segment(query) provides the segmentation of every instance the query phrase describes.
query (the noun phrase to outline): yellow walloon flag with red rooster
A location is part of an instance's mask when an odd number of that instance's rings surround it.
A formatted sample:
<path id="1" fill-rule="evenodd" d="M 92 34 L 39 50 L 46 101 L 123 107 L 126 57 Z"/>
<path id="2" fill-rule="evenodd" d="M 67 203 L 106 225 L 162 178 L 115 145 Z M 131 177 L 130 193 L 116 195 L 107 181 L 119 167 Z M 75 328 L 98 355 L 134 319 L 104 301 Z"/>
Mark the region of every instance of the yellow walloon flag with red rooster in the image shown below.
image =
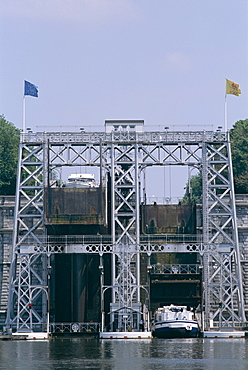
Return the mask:
<path id="1" fill-rule="evenodd" d="M 239 88 L 239 84 L 233 82 L 227 79 L 226 80 L 226 94 L 232 94 L 238 96 L 241 94 L 241 90 Z"/>

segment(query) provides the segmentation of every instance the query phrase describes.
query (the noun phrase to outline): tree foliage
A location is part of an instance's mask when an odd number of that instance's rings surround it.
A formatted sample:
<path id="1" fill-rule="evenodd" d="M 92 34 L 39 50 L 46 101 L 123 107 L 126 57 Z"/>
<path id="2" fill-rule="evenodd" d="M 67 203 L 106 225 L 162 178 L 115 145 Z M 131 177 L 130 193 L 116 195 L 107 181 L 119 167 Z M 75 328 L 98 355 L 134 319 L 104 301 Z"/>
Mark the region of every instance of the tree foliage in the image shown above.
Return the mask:
<path id="1" fill-rule="evenodd" d="M 13 124 L 7 121 L 3 115 L 0 115 L 0 195 L 14 195 L 15 193 L 16 176 L 17 172 L 18 154 L 19 142 L 20 134 L 20 130 L 16 128 Z"/>
<path id="2" fill-rule="evenodd" d="M 235 192 L 239 194 L 248 194 L 248 119 L 244 120 L 240 120 L 235 123 L 233 127 L 230 131 L 232 158 L 234 178 Z"/>
<path id="3" fill-rule="evenodd" d="M 183 203 L 191 203 L 191 202 L 195 203 L 199 203 L 201 202 L 202 190 L 202 178 L 201 173 L 199 173 L 197 174 L 190 177 L 192 178 L 188 179 L 185 189 L 185 193 L 184 196 L 182 200 Z"/>
<path id="4" fill-rule="evenodd" d="M 248 119 L 244 120 L 240 120 L 236 122 L 230 132 L 232 159 L 234 179 L 235 193 L 240 194 L 248 194 Z M 183 199 L 183 203 L 196 202 L 196 203 L 201 202 L 202 186 L 202 178 L 200 173 L 196 175 L 191 177 L 189 187 L 189 179 L 185 188 L 185 193 Z"/>

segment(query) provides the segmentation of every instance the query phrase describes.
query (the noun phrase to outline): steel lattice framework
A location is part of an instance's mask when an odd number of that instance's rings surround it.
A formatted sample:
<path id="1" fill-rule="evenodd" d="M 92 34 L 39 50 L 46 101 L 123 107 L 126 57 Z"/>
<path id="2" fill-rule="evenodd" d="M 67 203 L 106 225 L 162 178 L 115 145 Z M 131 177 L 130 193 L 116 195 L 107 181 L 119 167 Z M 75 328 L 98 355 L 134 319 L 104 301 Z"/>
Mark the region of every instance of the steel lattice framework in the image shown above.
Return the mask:
<path id="1" fill-rule="evenodd" d="M 123 311 L 138 307 L 140 300 L 140 253 L 164 253 L 173 251 L 178 252 L 198 252 L 202 257 L 204 294 L 205 328 L 208 329 L 212 319 L 216 326 L 235 326 L 245 321 L 241 265 L 238 241 L 230 143 L 227 134 L 218 132 L 199 131 L 195 132 L 98 132 L 92 133 L 82 132 L 28 133 L 21 136 L 17 182 L 14 228 L 7 323 L 21 329 L 44 325 L 47 313 L 49 257 L 51 253 L 97 253 L 101 256 L 105 253 L 112 253 L 112 306 Z M 43 210 L 44 190 L 50 182 L 50 175 L 53 170 L 64 166 L 97 166 L 101 168 L 101 175 L 109 172 L 111 180 L 111 240 L 81 240 L 71 242 L 67 240 L 54 241 L 46 235 Z M 163 238 L 156 241 L 142 239 L 139 228 L 140 182 L 141 173 L 147 166 L 165 166 L 168 165 L 180 165 L 195 166 L 202 174 L 202 241 L 186 242 L 169 242 Z"/>

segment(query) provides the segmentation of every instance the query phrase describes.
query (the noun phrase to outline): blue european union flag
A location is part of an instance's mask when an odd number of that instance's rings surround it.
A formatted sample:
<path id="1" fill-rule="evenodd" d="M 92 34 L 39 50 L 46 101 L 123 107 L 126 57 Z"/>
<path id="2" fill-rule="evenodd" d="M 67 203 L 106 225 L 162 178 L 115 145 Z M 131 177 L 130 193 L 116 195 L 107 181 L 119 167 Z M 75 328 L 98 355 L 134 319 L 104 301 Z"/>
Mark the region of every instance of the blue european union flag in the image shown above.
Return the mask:
<path id="1" fill-rule="evenodd" d="M 38 97 L 38 87 L 35 85 L 25 80 L 24 91 L 24 95 L 29 95 L 34 97 Z"/>

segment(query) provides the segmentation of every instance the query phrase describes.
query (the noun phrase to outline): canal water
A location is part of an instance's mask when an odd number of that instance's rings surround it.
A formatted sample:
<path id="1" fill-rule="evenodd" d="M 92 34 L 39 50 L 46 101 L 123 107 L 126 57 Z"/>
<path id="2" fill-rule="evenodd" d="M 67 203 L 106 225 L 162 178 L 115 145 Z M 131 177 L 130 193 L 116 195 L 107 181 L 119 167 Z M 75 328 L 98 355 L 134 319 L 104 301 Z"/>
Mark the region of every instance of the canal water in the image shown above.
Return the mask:
<path id="1" fill-rule="evenodd" d="M 113 369 L 128 370 L 137 370 L 141 369 L 148 370 L 158 369 L 173 370 L 225 370 L 229 369 L 236 370 L 248 370 L 248 339 L 173 339 L 129 340 L 102 340 L 90 338 L 74 338 L 72 339 L 53 339 L 49 341 L 0 341 L 0 369 L 50 370 L 51 369 L 65 370 L 76 369 L 94 369 L 109 370 Z"/>

